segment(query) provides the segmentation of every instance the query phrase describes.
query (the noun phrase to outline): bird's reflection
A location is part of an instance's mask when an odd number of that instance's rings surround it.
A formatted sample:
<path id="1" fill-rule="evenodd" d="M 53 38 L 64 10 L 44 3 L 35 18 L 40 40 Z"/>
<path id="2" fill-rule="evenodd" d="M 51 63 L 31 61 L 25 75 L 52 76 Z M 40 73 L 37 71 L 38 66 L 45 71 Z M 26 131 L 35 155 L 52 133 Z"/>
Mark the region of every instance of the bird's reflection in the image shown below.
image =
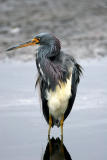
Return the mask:
<path id="1" fill-rule="evenodd" d="M 66 148 L 61 140 L 58 138 L 57 139 L 51 138 L 51 140 L 50 138 L 46 147 L 45 154 L 44 152 L 43 160 L 72 160 L 72 159 Z"/>

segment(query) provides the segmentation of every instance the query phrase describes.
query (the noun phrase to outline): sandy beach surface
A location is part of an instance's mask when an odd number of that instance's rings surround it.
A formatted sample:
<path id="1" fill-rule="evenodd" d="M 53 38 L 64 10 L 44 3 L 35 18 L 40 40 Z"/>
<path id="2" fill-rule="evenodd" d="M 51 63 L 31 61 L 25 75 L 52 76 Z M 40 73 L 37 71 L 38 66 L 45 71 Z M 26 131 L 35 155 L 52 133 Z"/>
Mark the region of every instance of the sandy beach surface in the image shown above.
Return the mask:
<path id="1" fill-rule="evenodd" d="M 25 60 L 32 60 L 34 57 L 34 52 L 33 48 L 28 48 L 27 54 L 24 49 L 20 51 L 16 51 L 9 54 L 4 50 L 12 45 L 16 45 L 23 42 L 31 39 L 37 34 L 43 32 L 50 32 L 55 34 L 61 41 L 63 48 L 67 53 L 80 58 L 84 58 L 89 57 L 94 58 L 98 56 L 103 57 L 107 55 L 107 10 L 107 0 L 53 0 L 1 0 L 0 3 L 0 59 L 3 59 L 8 56 L 10 58 Z M 13 54 L 16 52 L 18 54 Z"/>
<path id="2" fill-rule="evenodd" d="M 0 160 L 42 160 L 43 158 L 46 147 L 48 140 L 47 134 L 48 128 L 43 116 L 39 101 L 38 88 L 35 92 L 35 81 L 37 74 L 35 62 L 33 61 L 25 63 L 18 61 L 6 60 L 0 62 Z M 107 158 L 107 58 L 103 59 L 95 60 L 88 59 L 80 62 L 84 69 L 84 75 L 81 79 L 81 82 L 78 89 L 78 93 L 76 99 L 72 112 L 65 122 L 64 127 L 64 144 L 66 148 L 73 160 L 78 160 L 76 159 L 85 160 L 106 160 Z M 52 129 L 51 136 L 60 137 L 60 129 L 56 128 Z"/>

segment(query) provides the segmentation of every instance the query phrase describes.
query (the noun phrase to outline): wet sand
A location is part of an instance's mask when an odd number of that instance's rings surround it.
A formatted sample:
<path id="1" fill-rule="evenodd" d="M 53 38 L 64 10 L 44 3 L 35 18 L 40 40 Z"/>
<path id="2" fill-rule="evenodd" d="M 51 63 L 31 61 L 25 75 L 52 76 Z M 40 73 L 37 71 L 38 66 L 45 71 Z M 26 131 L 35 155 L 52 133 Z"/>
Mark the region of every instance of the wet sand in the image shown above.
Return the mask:
<path id="1" fill-rule="evenodd" d="M 34 87 L 36 76 L 36 69 L 35 62 L 33 61 L 26 63 L 12 61 L 8 60 L 4 62 L 0 62 L 0 131 L 0 160 L 42 160 L 44 156 L 45 151 L 48 141 L 47 133 L 48 127 L 43 117 L 39 102 L 38 94 L 38 90 L 35 91 Z M 107 59 L 100 60 L 94 60 L 80 61 L 84 69 L 84 75 L 81 79 L 81 82 L 78 89 L 78 93 L 76 99 L 72 112 L 65 122 L 64 127 L 64 141 L 63 141 L 67 151 L 70 155 L 73 160 L 81 159 L 84 160 L 106 160 L 107 158 L 107 94 L 107 76 L 106 72 L 107 64 Z M 55 127 L 51 133 L 51 137 L 60 137 L 60 130 Z"/>
<path id="2" fill-rule="evenodd" d="M 37 34 L 43 32 L 50 32 L 55 34 L 61 41 L 63 48 L 67 53 L 80 58 L 92 57 L 93 58 L 99 56 L 103 57 L 107 55 L 107 10 L 107 1 L 105 0 L 53 0 L 24 0 L 1 0 L 0 3 L 0 59 L 4 59 L 7 57 L 17 59 L 26 60 L 30 60 L 34 58 L 34 52 L 33 48 L 28 48 L 27 53 L 24 49 L 20 51 L 16 51 L 8 54 L 5 50 L 9 47 L 13 45 L 13 46 L 17 44 L 31 39 Z M 13 54 L 16 52 L 18 54 Z"/>

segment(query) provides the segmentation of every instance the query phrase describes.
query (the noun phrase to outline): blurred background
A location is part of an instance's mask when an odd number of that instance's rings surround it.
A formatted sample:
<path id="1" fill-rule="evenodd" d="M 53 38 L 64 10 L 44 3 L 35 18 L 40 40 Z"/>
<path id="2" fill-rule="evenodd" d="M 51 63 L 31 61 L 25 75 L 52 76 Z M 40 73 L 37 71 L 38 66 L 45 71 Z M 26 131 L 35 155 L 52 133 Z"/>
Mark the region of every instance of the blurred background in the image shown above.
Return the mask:
<path id="1" fill-rule="evenodd" d="M 52 32 L 60 39 L 62 43 L 62 47 L 66 52 L 75 56 L 79 58 L 84 58 L 89 57 L 93 58 L 98 57 L 103 57 L 107 55 L 107 10 L 107 0 L 53 0 L 13 0 L 0 0 L 0 59 L 3 59 L 7 57 L 12 58 L 24 60 L 31 60 L 34 55 L 34 48 L 28 48 L 27 53 L 25 48 L 20 51 L 15 51 L 13 54 L 7 53 L 3 50 L 13 45 L 17 44 L 30 39 L 36 34 L 42 32 Z M 14 54 L 16 52 L 19 54 Z"/>
<path id="2" fill-rule="evenodd" d="M 35 61 L 35 53 L 36 47 L 27 47 L 9 52 L 6 52 L 6 49 L 31 39 L 37 34 L 43 32 L 51 32 L 55 34 L 57 38 L 59 38 L 61 42 L 63 51 L 73 56 L 77 59 L 78 63 L 82 65 L 83 69 L 83 74 L 79 85 L 76 99 L 73 107 L 72 112 L 65 122 L 64 125 L 64 144 L 68 152 L 73 160 L 107 160 L 107 57 L 106 59 L 107 51 L 107 0 L 0 0 L 0 160 L 42 160 L 45 154 L 45 150 L 48 143 L 47 133 L 48 129 L 48 126 L 44 119 L 40 103 L 39 92 L 37 88 L 35 91 L 35 82 L 37 78 L 37 71 Z M 51 133 L 51 137 L 60 137 L 60 130 L 55 127 Z M 52 160 L 56 160 L 54 156 Z M 59 139 L 58 142 L 57 148 L 59 145 Z"/>

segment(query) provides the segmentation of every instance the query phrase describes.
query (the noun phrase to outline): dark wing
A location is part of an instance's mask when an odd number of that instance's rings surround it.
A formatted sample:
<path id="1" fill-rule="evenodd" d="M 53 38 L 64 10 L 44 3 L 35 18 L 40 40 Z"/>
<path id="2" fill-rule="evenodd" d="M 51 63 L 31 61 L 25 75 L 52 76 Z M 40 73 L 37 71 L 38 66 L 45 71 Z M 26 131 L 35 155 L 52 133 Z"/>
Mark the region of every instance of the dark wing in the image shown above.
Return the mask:
<path id="1" fill-rule="evenodd" d="M 40 82 L 40 88 L 41 94 L 42 106 L 43 114 L 45 118 L 45 119 L 49 125 L 49 114 L 48 101 L 46 99 L 46 92 L 45 94 L 46 89 L 46 85 L 47 85 L 43 79 L 41 79 Z"/>
<path id="2" fill-rule="evenodd" d="M 41 96 L 40 94 L 42 103 L 42 109 L 44 117 L 48 124 L 49 124 L 49 111 L 47 103 L 48 103 L 45 97 L 46 97 L 45 93 L 46 87 L 47 84 L 45 82 L 40 75 L 39 75 L 37 79 L 35 85 L 35 89 L 39 83 L 40 88 L 40 92 Z"/>
<path id="3" fill-rule="evenodd" d="M 71 93 L 72 96 L 70 97 L 67 109 L 65 112 L 64 117 L 64 121 L 66 119 L 70 112 L 73 106 L 74 101 L 76 96 L 77 88 L 77 86 L 80 80 L 80 76 L 82 73 L 82 68 L 79 64 L 75 63 L 74 64 L 72 75 L 72 81 L 71 85 L 72 83 L 71 91 L 72 95 Z"/>
<path id="4" fill-rule="evenodd" d="M 48 101 L 46 99 L 46 88 L 48 87 L 47 84 L 48 83 L 44 83 L 46 82 L 42 79 L 40 79 L 40 87 L 41 95 L 42 105 L 42 109 L 44 117 L 47 123 L 49 124 L 49 112 Z M 52 116 L 52 128 L 54 125 L 54 121 Z"/>

